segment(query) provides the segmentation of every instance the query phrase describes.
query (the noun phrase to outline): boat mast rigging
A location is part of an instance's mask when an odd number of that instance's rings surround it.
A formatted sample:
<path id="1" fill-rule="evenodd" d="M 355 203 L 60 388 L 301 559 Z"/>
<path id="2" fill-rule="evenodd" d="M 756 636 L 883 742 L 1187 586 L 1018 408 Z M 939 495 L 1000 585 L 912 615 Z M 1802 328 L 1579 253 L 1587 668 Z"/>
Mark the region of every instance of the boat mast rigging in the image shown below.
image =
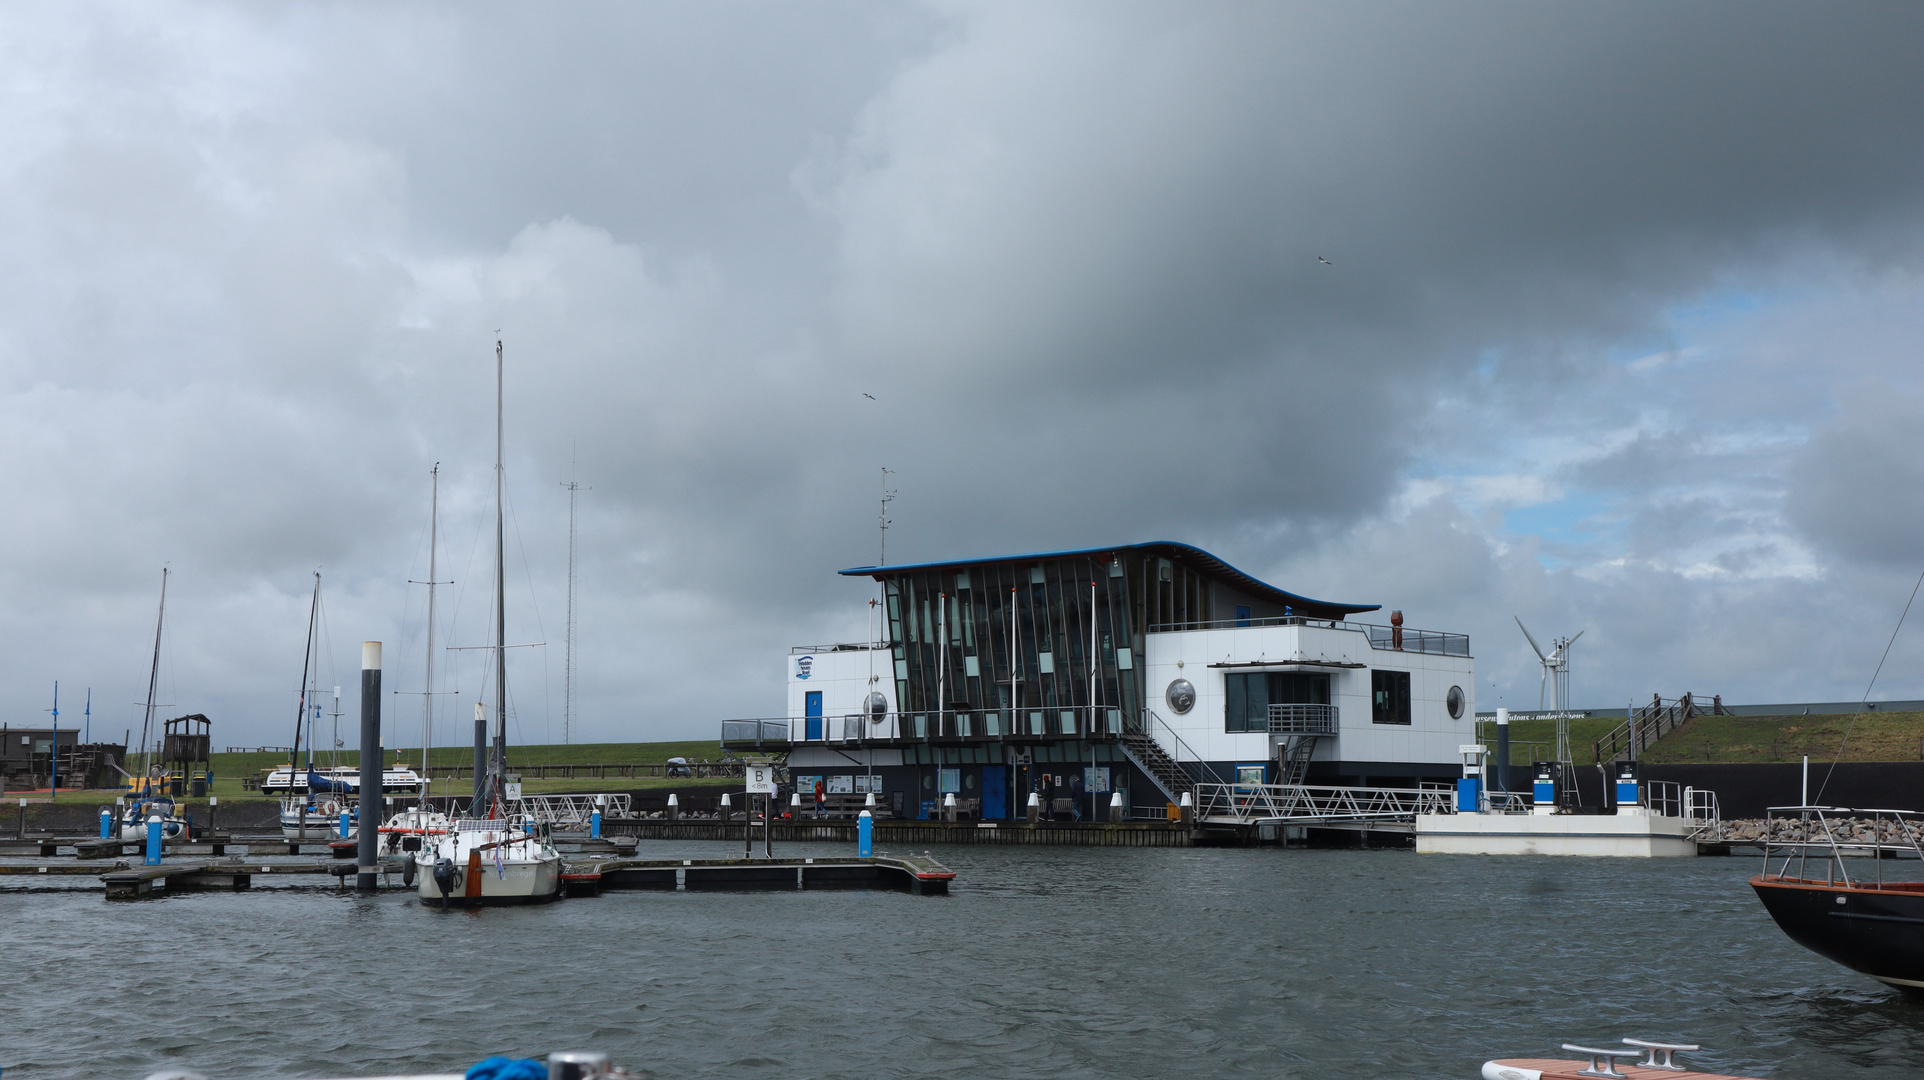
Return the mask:
<path id="1" fill-rule="evenodd" d="M 507 682 L 505 668 L 505 557 L 503 499 L 504 475 L 503 452 L 503 343 L 498 339 L 496 345 L 497 371 L 497 454 L 495 466 L 496 490 L 496 537 L 495 656 L 497 691 L 497 720 L 490 767 L 489 817 L 501 806 L 505 777 L 505 749 Z"/>
<path id="2" fill-rule="evenodd" d="M 154 715 L 165 606 L 165 595 L 169 570 L 164 566 L 152 665 L 150 671 L 150 681 L 145 703 L 142 736 L 140 746 L 147 767 L 143 771 L 143 786 L 151 777 L 153 761 L 148 747 Z"/>
<path id="3" fill-rule="evenodd" d="M 303 656 L 303 671 L 298 695 L 296 724 L 290 749 L 289 780 L 289 794 L 294 794 L 296 776 L 299 771 L 299 751 L 301 743 L 302 729 L 308 705 L 308 691 L 321 575 L 317 570 L 314 574 L 314 584 L 310 607 L 310 616 Z M 306 788 L 306 782 L 303 775 L 300 786 Z"/>

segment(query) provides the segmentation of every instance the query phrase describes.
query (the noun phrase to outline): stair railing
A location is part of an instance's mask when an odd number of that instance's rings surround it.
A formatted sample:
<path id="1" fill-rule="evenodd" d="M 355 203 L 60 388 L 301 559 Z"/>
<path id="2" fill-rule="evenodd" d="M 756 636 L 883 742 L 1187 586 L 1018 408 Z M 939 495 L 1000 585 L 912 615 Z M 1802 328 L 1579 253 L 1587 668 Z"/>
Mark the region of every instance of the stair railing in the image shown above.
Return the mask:
<path id="1" fill-rule="evenodd" d="M 1143 708 L 1142 713 L 1141 733 L 1167 757 L 1178 771 L 1184 775 L 1192 785 L 1197 782 L 1229 783 L 1228 779 L 1219 774 L 1201 755 L 1193 750 L 1170 725 L 1151 709 Z M 1196 767 L 1194 773 L 1185 768 L 1185 755 Z"/>

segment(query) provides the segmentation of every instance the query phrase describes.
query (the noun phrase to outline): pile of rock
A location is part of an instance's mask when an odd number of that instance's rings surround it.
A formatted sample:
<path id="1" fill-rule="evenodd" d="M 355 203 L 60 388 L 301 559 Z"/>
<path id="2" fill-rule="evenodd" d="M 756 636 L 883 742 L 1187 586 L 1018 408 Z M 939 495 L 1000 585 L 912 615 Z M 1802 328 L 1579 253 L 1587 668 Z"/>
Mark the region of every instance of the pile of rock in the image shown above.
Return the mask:
<path id="1" fill-rule="evenodd" d="M 1853 844 L 1881 843 L 1887 845 L 1924 848 L 1924 822 L 1912 819 L 1902 820 L 1887 818 L 1825 816 L 1821 820 L 1814 815 L 1807 819 L 1788 817 L 1726 820 L 1721 823 L 1721 840 L 1743 843 L 1764 843 L 1767 835 L 1772 843 L 1794 843 L 1807 841 Z"/>

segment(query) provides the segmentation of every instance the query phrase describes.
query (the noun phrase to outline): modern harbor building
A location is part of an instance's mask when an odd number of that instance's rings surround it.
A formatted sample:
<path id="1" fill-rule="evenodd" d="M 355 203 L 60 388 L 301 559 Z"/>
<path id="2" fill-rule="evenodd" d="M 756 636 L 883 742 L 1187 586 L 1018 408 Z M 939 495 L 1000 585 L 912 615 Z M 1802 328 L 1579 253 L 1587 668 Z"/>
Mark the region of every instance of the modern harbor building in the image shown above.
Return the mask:
<path id="1" fill-rule="evenodd" d="M 1400 611 L 1381 621 L 1357 621 L 1381 605 L 1317 600 L 1276 588 L 1199 549 L 1180 543 L 1156 543 L 841 570 L 879 583 L 879 641 L 797 647 L 786 657 L 787 711 L 782 718 L 724 721 L 721 744 L 729 750 L 786 753 L 791 780 L 806 793 L 820 780 L 834 810 L 847 811 L 871 793 L 896 816 L 931 817 L 952 794 L 963 814 L 988 821 L 1023 817 L 1029 792 L 1044 793 L 1044 813 L 1104 813 L 1117 792 L 1132 817 L 1160 816 L 1198 782 L 1271 783 L 1412 788 L 1461 776 L 1460 746 L 1474 740 L 1473 664 L 1467 635 L 1404 628 Z"/>

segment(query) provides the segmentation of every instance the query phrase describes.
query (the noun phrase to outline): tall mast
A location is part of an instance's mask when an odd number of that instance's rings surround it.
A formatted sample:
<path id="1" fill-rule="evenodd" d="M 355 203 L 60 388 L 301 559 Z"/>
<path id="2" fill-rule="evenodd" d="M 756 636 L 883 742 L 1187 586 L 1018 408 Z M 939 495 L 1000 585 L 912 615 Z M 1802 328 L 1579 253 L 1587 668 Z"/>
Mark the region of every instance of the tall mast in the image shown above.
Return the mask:
<path id="1" fill-rule="evenodd" d="M 573 458 L 571 454 L 571 479 L 561 485 L 569 492 L 569 531 L 564 680 L 564 717 L 563 728 L 564 744 L 570 743 L 575 720 L 573 699 L 576 671 L 575 637 L 576 549 L 576 522 L 575 509 L 576 495 L 580 487 L 574 478 Z"/>
<path id="2" fill-rule="evenodd" d="M 302 726 L 306 716 L 314 641 L 314 634 L 321 574 L 317 571 L 314 575 L 314 585 L 310 608 L 310 617 L 303 657 L 303 671 L 297 705 L 297 717 L 290 754 L 289 777 L 289 794 L 293 795 L 296 774 L 299 770 L 299 750 L 301 743 Z M 302 786 L 306 783 L 303 777 Z"/>
<path id="3" fill-rule="evenodd" d="M 497 523 L 496 536 L 496 632 L 495 655 L 497 690 L 497 720 L 490 771 L 492 787 L 491 804 L 497 805 L 501 802 L 505 777 L 506 688 L 505 655 L 505 561 L 503 501 L 504 474 L 503 455 L 503 372 L 502 343 L 497 339 L 497 458 L 495 466 Z"/>
<path id="4" fill-rule="evenodd" d="M 436 599 L 435 590 L 438 583 L 438 461 L 431 470 L 430 565 L 428 587 L 424 705 L 422 773 L 431 784 L 431 770 L 429 766 L 432 738 L 434 684 L 433 679 L 434 638 L 436 611 Z M 422 786 L 420 804 L 424 810 L 427 805 L 427 786 Z"/>
<path id="5" fill-rule="evenodd" d="M 164 623 L 165 594 L 169 570 L 163 566 L 163 576 L 152 666 L 150 672 L 150 683 L 146 699 L 141 744 L 144 764 L 149 767 L 143 771 L 151 773 L 151 758 L 147 750 L 154 714 L 162 631 Z"/>

